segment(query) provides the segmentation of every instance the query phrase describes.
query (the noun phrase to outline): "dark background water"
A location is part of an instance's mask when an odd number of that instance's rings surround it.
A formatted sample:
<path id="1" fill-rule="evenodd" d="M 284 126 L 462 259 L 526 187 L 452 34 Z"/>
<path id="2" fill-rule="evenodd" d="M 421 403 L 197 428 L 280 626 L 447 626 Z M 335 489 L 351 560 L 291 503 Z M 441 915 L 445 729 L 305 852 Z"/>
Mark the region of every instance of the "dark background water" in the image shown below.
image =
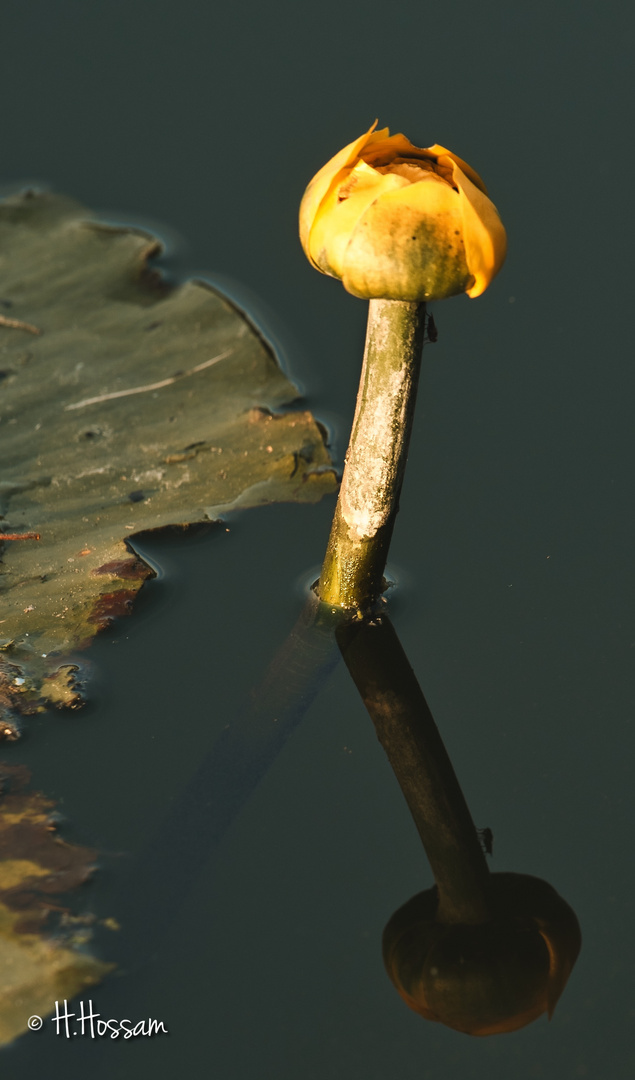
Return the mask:
<path id="1" fill-rule="evenodd" d="M 213 4 L 132 0 L 5 0 L 2 10 L 2 184 L 9 190 L 28 180 L 73 195 L 113 221 L 150 224 L 168 242 L 167 268 L 179 277 L 201 272 L 230 291 L 265 328 L 314 412 L 331 427 L 336 455 L 343 455 L 359 371 L 366 306 L 308 267 L 296 238 L 296 212 L 305 184 L 324 161 L 378 118 L 420 145 L 446 144 L 482 173 L 509 231 L 507 266 L 483 298 L 435 305 L 440 342 L 426 352 L 415 436 L 390 563 L 399 585 L 390 610 L 450 751 L 476 822 L 495 832 L 494 868 L 535 874 L 550 881 L 578 912 L 584 951 L 553 1018 L 511 1035 L 477 1041 L 422 1021 L 404 1007 L 382 972 L 380 933 L 392 911 L 431 880 L 413 825 L 345 669 L 338 668 L 195 886 L 185 890 L 180 916 L 167 931 L 158 924 L 153 963 L 136 964 L 91 994 L 102 1015 L 163 1018 L 169 1038 L 76 1045 L 45 1031 L 27 1035 L 4 1054 L 10 1075 L 164 1077 L 206 1071 L 225 1080 L 250 1077 L 337 1080 L 630 1077 L 634 1071 L 633 792 L 633 461 L 632 270 L 632 8 L 616 2 L 393 4 Z M 132 619 L 94 645 L 92 701 L 83 713 L 40 717 L 7 757 L 31 766 L 35 785 L 62 802 L 69 836 L 126 858 L 140 850 L 296 619 L 305 580 L 322 559 L 332 505 L 272 508 L 240 514 L 210 536 L 145 545 L 163 575 L 148 586 Z M 111 856 L 85 903 L 114 915 L 119 856 Z"/>

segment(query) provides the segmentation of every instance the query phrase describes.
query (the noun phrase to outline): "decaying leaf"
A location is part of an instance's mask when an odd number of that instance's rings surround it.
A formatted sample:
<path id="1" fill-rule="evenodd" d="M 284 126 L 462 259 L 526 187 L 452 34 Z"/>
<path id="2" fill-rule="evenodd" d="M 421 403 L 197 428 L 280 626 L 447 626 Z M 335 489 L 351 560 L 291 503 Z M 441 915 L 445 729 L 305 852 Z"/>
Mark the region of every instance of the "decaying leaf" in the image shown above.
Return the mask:
<path id="1" fill-rule="evenodd" d="M 95 959 L 85 948 L 91 916 L 72 916 L 66 905 L 67 894 L 75 890 L 89 878 L 94 868 L 95 852 L 63 841 L 56 835 L 52 801 L 27 789 L 28 773 L 23 767 L 0 765 L 0 1045 L 11 1041 L 25 1030 L 30 1016 L 48 1017 L 56 1000 L 72 997 L 85 987 L 100 981 L 114 966 Z M 54 935 L 49 922 L 51 914 L 58 917 Z"/>
<path id="2" fill-rule="evenodd" d="M 125 612 L 151 569 L 125 546 L 138 531 L 214 519 L 228 509 L 284 500 L 315 501 L 337 484 L 321 431 L 308 412 L 273 412 L 298 396 L 264 341 L 242 313 L 203 281 L 191 281 L 172 289 L 148 264 L 161 247 L 148 233 L 92 223 L 86 210 L 64 197 L 28 193 L 0 202 L 0 596 L 0 710 L 4 704 L 4 731 L 12 733 L 12 714 L 75 701 L 72 680 L 58 666 L 68 652 L 84 645 L 114 617 Z"/>

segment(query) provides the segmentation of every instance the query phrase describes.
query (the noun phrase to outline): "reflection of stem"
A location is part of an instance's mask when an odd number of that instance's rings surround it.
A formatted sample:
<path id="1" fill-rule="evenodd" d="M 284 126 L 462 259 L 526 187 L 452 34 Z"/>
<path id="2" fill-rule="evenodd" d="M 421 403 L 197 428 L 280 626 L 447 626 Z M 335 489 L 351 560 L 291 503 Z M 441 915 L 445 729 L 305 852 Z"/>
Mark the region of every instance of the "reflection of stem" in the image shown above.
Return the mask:
<path id="1" fill-rule="evenodd" d="M 403 480 L 414 411 L 425 322 L 425 304 L 375 299 L 370 301 L 365 353 L 357 404 L 340 492 L 318 590 L 320 597 L 325 603 L 342 608 L 371 608 L 381 593 L 383 574 Z"/>
<path id="2" fill-rule="evenodd" d="M 378 621 L 347 621 L 337 630 L 337 637 L 344 659 L 375 726 L 377 734 L 400 784 L 425 848 L 439 891 L 438 922 L 480 923 L 488 918 L 487 895 L 490 875 L 469 810 L 435 723 L 412 669 L 389 620 L 383 615 Z"/>

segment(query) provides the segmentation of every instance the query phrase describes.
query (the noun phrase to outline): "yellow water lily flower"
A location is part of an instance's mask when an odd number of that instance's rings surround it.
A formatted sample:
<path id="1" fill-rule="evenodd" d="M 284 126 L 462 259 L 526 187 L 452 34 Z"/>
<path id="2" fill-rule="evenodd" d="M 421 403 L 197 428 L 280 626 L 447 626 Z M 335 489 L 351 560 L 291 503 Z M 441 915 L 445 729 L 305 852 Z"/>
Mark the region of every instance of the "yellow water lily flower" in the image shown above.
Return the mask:
<path id="1" fill-rule="evenodd" d="M 307 257 L 319 271 L 342 280 L 346 289 L 355 296 L 410 301 L 432 301 L 465 292 L 472 298 L 482 294 L 505 261 L 506 231 L 480 177 L 469 165 L 440 145 L 418 149 L 402 134 L 390 135 L 388 127 L 376 132 L 375 126 L 335 155 L 314 177 L 304 195 L 300 210 L 300 238 Z"/>

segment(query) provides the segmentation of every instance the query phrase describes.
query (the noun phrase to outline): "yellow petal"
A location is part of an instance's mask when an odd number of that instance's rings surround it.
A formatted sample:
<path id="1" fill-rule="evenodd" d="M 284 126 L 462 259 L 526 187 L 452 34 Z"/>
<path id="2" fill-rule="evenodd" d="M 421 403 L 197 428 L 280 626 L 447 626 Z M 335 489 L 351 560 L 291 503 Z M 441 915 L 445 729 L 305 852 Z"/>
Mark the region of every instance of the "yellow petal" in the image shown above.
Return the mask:
<path id="1" fill-rule="evenodd" d="M 494 204 L 463 172 L 461 168 L 454 164 L 454 178 L 460 193 L 466 261 L 474 282 L 466 291 L 471 298 L 481 295 L 502 266 L 506 253 L 506 233 Z"/>
<path id="2" fill-rule="evenodd" d="M 309 247 L 309 234 L 322 200 L 324 199 L 333 183 L 337 182 L 338 174 L 355 163 L 359 156 L 360 149 L 372 139 L 377 124 L 377 120 L 369 130 L 350 144 L 345 147 L 337 154 L 313 177 L 304 194 L 300 209 L 300 239 L 304 250 L 310 260 Z M 384 130 L 375 134 L 384 137 L 388 129 Z"/>
<path id="3" fill-rule="evenodd" d="M 439 160 L 445 157 L 457 164 L 465 176 L 478 188 L 486 195 L 488 195 L 487 188 L 478 173 L 462 159 L 450 151 L 438 144 L 435 144 L 427 149 L 429 153 L 433 155 Z"/>
<path id="4" fill-rule="evenodd" d="M 409 181 L 400 176 L 391 174 L 380 174 L 362 161 L 347 175 L 343 174 L 342 182 L 334 185 L 323 200 L 310 233 L 309 249 L 312 262 L 322 271 L 338 278 L 342 278 L 345 253 L 353 231 L 359 220 L 371 204 L 385 192 L 409 186 Z M 342 187 L 348 188 L 350 183 L 351 193 L 341 200 Z"/>
<path id="5" fill-rule="evenodd" d="M 429 158 L 435 157 L 428 150 L 416 147 L 403 134 L 399 133 L 388 137 L 388 128 L 383 131 L 376 132 L 374 138 L 361 150 L 360 155 L 367 163 L 375 167 L 382 166 L 388 164 L 398 156 Z"/>
<path id="6" fill-rule="evenodd" d="M 471 277 L 463 244 L 461 199 L 458 193 L 433 172 L 419 182 L 382 194 L 365 212 L 354 229 L 344 257 L 342 280 L 346 290 L 358 296 L 415 301 L 434 300 L 463 292 L 470 283 Z"/>

